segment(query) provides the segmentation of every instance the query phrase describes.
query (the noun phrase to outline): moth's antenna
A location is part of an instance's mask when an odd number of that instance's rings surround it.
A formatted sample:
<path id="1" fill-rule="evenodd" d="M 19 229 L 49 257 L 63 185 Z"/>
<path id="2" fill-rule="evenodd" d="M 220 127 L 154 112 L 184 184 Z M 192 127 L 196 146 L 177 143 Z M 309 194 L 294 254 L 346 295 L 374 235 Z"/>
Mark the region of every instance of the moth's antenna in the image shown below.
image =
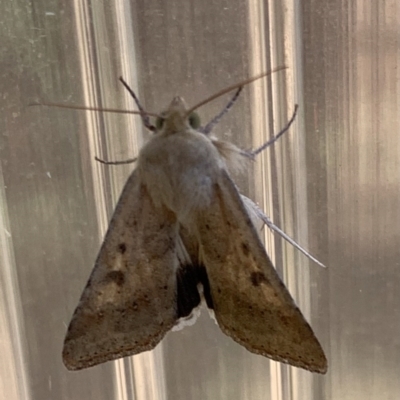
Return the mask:
<path id="1" fill-rule="evenodd" d="M 281 66 L 266 72 L 240 82 L 230 86 L 220 91 L 209 97 L 197 104 L 187 111 L 186 115 L 190 115 L 194 110 L 215 99 L 233 90 L 244 86 L 248 84 L 271 74 L 288 68 L 289 67 L 283 66 Z"/>
<path id="2" fill-rule="evenodd" d="M 134 92 L 122 77 L 120 75 L 119 79 L 120 81 L 128 91 L 133 98 L 137 106 L 140 111 L 140 113 L 144 126 L 151 131 L 155 131 L 156 127 L 150 123 L 148 116 L 152 114 L 146 112 L 142 106 L 138 98 Z"/>
<path id="3" fill-rule="evenodd" d="M 131 114 L 140 115 L 142 119 L 144 126 L 148 129 L 152 131 L 156 130 L 155 126 L 150 123 L 149 116 L 159 117 L 158 114 L 152 113 L 145 111 L 140 102 L 138 98 L 134 92 L 121 76 L 119 79 L 131 95 L 140 111 L 123 110 L 119 109 L 107 108 L 96 107 L 78 106 L 59 103 L 43 102 L 39 102 L 30 104 L 30 106 L 40 105 L 45 106 L 62 108 L 80 110 L 107 112 L 117 113 L 124 114 Z"/>
<path id="4" fill-rule="evenodd" d="M 125 110 L 109 108 L 94 107 L 82 106 L 72 105 L 60 103 L 44 102 L 38 102 L 36 103 L 32 103 L 28 105 L 31 106 L 44 106 L 62 108 L 80 110 L 92 111 L 109 112 L 116 113 L 129 114 L 142 115 L 142 111 L 137 111 Z M 146 115 L 151 116 L 158 116 L 157 114 L 144 112 Z"/>

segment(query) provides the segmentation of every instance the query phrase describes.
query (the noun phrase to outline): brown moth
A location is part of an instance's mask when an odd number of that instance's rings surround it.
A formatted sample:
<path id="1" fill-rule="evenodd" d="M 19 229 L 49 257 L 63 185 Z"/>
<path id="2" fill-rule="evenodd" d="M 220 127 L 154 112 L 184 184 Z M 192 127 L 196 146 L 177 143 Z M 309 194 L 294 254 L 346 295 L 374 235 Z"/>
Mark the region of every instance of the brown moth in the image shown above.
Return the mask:
<path id="1" fill-rule="evenodd" d="M 77 370 L 153 349 L 172 328 L 192 317 L 203 297 L 209 309 L 213 310 L 217 322 L 222 331 L 251 352 L 314 372 L 323 373 L 327 372 L 327 361 L 320 344 L 272 265 L 252 221 L 260 212 L 252 202 L 240 194 L 228 172 L 241 164 L 248 155 L 233 145 L 219 140 L 198 130 L 198 116 L 192 111 L 200 105 L 188 110 L 182 98 L 176 97 L 158 119 L 156 133 L 140 151 L 136 166 L 122 192 L 93 270 L 69 325 L 62 354 L 64 363 L 69 370 Z M 215 95 L 211 99 L 254 80 L 261 76 L 243 82 Z"/>

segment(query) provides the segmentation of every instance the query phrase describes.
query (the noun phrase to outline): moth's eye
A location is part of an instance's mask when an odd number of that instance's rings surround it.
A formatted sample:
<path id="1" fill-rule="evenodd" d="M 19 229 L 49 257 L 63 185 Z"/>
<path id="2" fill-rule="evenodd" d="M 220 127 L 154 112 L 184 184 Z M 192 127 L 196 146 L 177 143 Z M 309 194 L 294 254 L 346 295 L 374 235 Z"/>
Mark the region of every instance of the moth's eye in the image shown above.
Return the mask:
<path id="1" fill-rule="evenodd" d="M 164 124 L 165 118 L 161 117 L 157 117 L 156 122 L 156 128 L 157 130 L 161 130 L 162 129 Z"/>
<path id="2" fill-rule="evenodd" d="M 201 123 L 199 115 L 195 112 L 194 112 L 190 114 L 188 118 L 190 126 L 194 129 L 198 129 L 199 128 Z"/>

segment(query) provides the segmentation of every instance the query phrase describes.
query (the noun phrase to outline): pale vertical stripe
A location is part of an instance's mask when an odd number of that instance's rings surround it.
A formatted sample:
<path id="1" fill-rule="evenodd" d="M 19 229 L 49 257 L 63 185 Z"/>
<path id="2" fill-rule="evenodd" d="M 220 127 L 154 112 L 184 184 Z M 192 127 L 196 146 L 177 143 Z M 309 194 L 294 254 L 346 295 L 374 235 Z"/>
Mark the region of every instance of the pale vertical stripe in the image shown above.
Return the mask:
<path id="1" fill-rule="evenodd" d="M 93 58 L 91 52 L 95 45 L 89 32 L 89 12 L 88 8 L 90 4 L 79 0 L 75 0 L 74 5 L 76 16 L 76 31 L 80 65 L 81 81 L 84 103 L 86 105 L 94 105 L 98 104 L 98 99 L 94 84 Z M 95 207 L 101 234 L 107 230 L 108 218 L 105 212 L 106 208 L 104 195 L 105 189 L 104 183 L 101 174 L 102 167 L 97 163 L 90 163 L 92 169 L 94 197 L 97 200 L 93 206 Z M 87 137 L 89 148 L 89 156 L 92 161 L 95 155 L 101 154 L 100 150 L 98 136 L 95 134 L 99 131 L 98 114 L 94 112 L 86 112 L 85 115 L 87 130 Z"/>
<path id="2" fill-rule="evenodd" d="M 14 246 L 8 219 L 8 212 L 1 162 L 0 164 L 0 246 L 1 250 L 0 255 L 0 351 L 1 356 L 0 361 L 0 390 L 1 398 L 9 400 L 18 400 L 22 399 L 27 400 L 31 399 L 28 381 L 27 363 L 25 355 L 26 353 L 26 337 L 22 311 L 19 286 L 13 248 Z"/>
<path id="3" fill-rule="evenodd" d="M 272 67 L 266 63 L 266 52 L 269 45 L 265 40 L 266 35 L 265 28 L 266 24 L 264 19 L 265 13 L 263 1 L 251 0 L 249 3 L 249 23 L 250 39 L 249 62 L 251 74 L 255 75 Z M 251 103 L 252 119 L 253 146 L 256 147 L 268 140 L 268 125 L 269 125 L 267 108 L 268 106 L 265 102 L 267 90 L 267 79 L 263 79 L 250 86 L 252 98 Z M 261 154 L 256 165 L 257 171 L 256 182 L 260 184 L 261 192 L 256 189 L 256 199 L 263 199 L 263 208 L 267 215 L 272 215 L 272 183 L 270 173 L 271 160 L 269 150 Z M 281 388 L 280 369 L 276 362 L 270 362 L 270 391 L 271 399 L 276 400 L 281 400 L 282 386 Z M 274 236 L 266 231 L 265 242 L 273 263 L 275 258 L 274 249 Z"/>
<path id="4" fill-rule="evenodd" d="M 301 90 L 301 83 L 297 79 L 302 73 L 296 69 L 301 60 L 301 44 L 299 17 L 297 10 L 298 4 L 292 0 L 281 2 L 266 2 L 253 0 L 249 2 L 250 54 L 250 69 L 252 75 L 280 65 L 288 66 L 287 70 L 273 75 L 270 80 L 273 104 L 266 104 L 267 79 L 251 85 L 252 97 L 252 128 L 255 148 L 267 140 L 271 134 L 268 130 L 270 124 L 276 134 L 285 124 L 297 102 L 297 92 Z M 297 217 L 306 215 L 307 206 L 305 186 L 305 156 L 300 119 L 301 111 L 289 134 L 282 138 L 285 144 L 278 143 L 274 145 L 276 165 L 272 165 L 270 150 L 266 150 L 257 161 L 257 174 L 255 178 L 262 190 L 258 192 L 256 184 L 256 198 L 263 201 L 263 208 L 269 216 L 273 216 L 273 190 L 278 190 L 279 207 L 282 217 L 281 221 L 274 221 L 292 236 L 295 231 L 301 233 L 301 237 L 307 238 L 307 221 Z M 299 399 L 304 395 L 310 396 L 311 376 L 295 368 L 290 368 L 278 363 L 271 361 L 271 399 L 282 400 L 290 393 Z M 285 274 L 285 280 L 307 318 L 310 314 L 310 282 L 307 268 L 295 268 L 297 259 L 296 250 L 284 244 L 283 258 Z M 275 260 L 274 235 L 266 229 L 265 241 L 267 250 L 272 260 Z M 273 183 L 271 174 L 272 168 L 276 168 L 277 188 Z M 269 21 L 264 20 L 266 6 L 268 6 Z M 265 41 L 268 27 L 269 43 Z M 267 51 L 271 65 L 267 65 Z M 272 115 L 272 125 L 268 118 Z M 301 277 L 300 284 L 295 280 Z M 307 246 L 304 239 L 301 244 Z M 301 377 L 301 389 L 298 381 Z"/>
<path id="5" fill-rule="evenodd" d="M 133 391 L 137 399 L 147 399 L 162 400 L 166 397 L 164 365 L 162 361 L 161 347 L 159 346 L 156 350 L 137 355 L 129 359 L 134 368 L 128 368 L 124 360 L 118 360 L 114 362 L 115 398 L 119 400 L 127 400 Z M 118 77 L 110 77 L 106 64 L 106 60 L 94 60 L 91 50 L 105 40 L 101 24 L 95 24 L 96 29 L 93 38 L 89 35 L 89 22 L 87 4 L 76 0 L 75 5 L 77 17 L 77 32 L 81 64 L 81 81 L 83 85 L 84 98 L 85 104 L 96 105 L 98 96 L 95 91 L 94 80 L 96 71 L 92 68 L 98 61 L 101 84 L 102 98 L 108 99 L 107 90 Z M 136 68 L 135 51 L 130 6 L 129 1 L 117 1 L 114 13 L 118 48 L 116 52 L 120 58 L 123 77 L 136 92 L 138 85 L 138 76 Z M 97 163 L 90 163 L 92 170 L 94 194 L 101 236 L 106 231 L 109 218 L 106 211 L 105 202 L 105 184 L 102 172 L 105 167 Z M 91 161 L 97 155 L 102 154 L 100 145 L 98 115 L 87 111 L 86 116 L 88 141 Z M 130 158 L 136 156 L 139 150 L 140 137 L 138 127 L 141 122 L 140 118 L 136 116 L 124 117 L 124 128 L 130 139 L 124 145 L 128 150 Z M 118 146 L 112 118 L 107 115 L 103 115 L 106 124 L 107 136 L 111 139 L 107 142 L 108 154 L 112 155 Z M 125 102 L 125 109 L 136 109 L 132 99 L 121 90 L 121 95 Z M 92 8 L 93 19 L 102 18 L 104 14 Z M 120 189 L 120 185 L 114 185 L 115 190 L 114 197 L 116 198 Z M 133 370 L 133 379 L 127 379 L 128 375 Z M 110 173 L 118 174 L 118 170 L 114 169 Z M 129 386 L 134 382 L 134 388 Z"/>
<path id="6" fill-rule="evenodd" d="M 249 3 L 249 19 L 250 43 L 249 58 L 250 74 L 253 76 L 271 68 L 266 62 L 266 53 L 267 45 L 265 41 L 264 1 L 252 0 Z M 268 128 L 268 118 L 269 114 L 266 110 L 265 100 L 267 97 L 267 79 L 262 79 L 249 85 L 248 89 L 251 94 L 252 130 L 253 148 L 257 147 L 268 140 L 269 135 Z M 256 167 L 258 176 L 255 177 L 260 184 L 261 190 L 256 187 L 256 199 L 264 201 L 263 208 L 267 215 L 272 215 L 272 199 L 271 195 L 272 191 L 269 166 L 271 162 L 269 152 L 265 151 L 259 157 Z M 270 251 L 269 255 L 274 259 L 274 240 L 273 235 L 266 235 L 267 246 Z"/>

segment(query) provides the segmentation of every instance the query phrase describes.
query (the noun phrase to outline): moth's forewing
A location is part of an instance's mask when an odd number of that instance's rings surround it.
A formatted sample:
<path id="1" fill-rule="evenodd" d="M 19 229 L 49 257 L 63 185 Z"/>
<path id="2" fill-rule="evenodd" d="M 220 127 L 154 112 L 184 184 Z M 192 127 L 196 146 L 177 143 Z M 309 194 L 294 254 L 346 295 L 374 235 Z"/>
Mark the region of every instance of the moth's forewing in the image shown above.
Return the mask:
<path id="1" fill-rule="evenodd" d="M 215 186 L 214 197 L 209 208 L 197 215 L 196 227 L 201 245 L 201 258 L 207 272 L 215 315 L 219 325 L 223 332 L 252 352 L 283 362 L 315 372 L 325 373 L 327 369 L 327 361 L 323 351 L 311 328 L 294 302 L 288 291 L 280 279 L 267 255 L 241 200 L 240 195 L 226 171 L 222 171 Z"/>
<path id="2" fill-rule="evenodd" d="M 63 348 L 63 361 L 68 369 L 75 370 L 89 367 L 103 362 L 138 353 L 154 348 L 175 323 L 177 318 L 176 305 L 176 270 L 179 264 L 176 248 L 178 229 L 175 215 L 164 207 L 155 208 L 145 186 L 140 182 L 136 172 L 133 172 L 125 186 L 118 203 L 92 273 L 68 329 Z"/>

